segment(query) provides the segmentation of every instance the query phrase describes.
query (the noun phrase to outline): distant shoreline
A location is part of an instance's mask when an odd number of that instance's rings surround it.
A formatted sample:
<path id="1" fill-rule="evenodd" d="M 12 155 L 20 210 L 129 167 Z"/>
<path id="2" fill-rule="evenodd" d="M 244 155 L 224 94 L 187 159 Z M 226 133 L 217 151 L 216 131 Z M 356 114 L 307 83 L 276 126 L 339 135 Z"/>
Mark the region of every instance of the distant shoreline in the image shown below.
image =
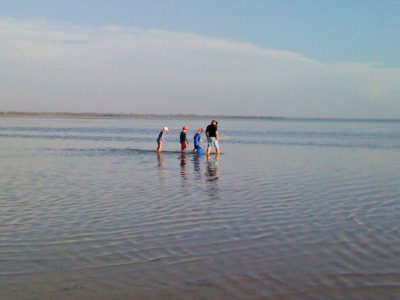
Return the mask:
<path id="1" fill-rule="evenodd" d="M 114 113 L 79 113 L 57 112 L 16 112 L 13 111 L 9 112 L 0 112 L 0 117 L 27 117 L 50 118 L 71 118 L 94 119 L 189 119 L 234 119 L 284 119 L 283 117 L 263 116 L 244 116 L 210 115 L 184 114 L 136 114 Z"/>
<path id="2" fill-rule="evenodd" d="M 390 118 L 386 119 L 372 118 L 351 118 L 307 117 L 291 117 L 269 116 L 250 116 L 228 115 L 208 115 L 186 114 L 137 114 L 129 113 L 131 114 L 123 113 L 94 113 L 88 112 L 84 113 L 62 112 L 24 112 L 12 111 L 4 112 L 0 111 L 0 118 L 5 117 L 26 118 L 30 117 L 37 118 L 48 118 L 71 119 L 202 119 L 210 120 L 212 119 L 257 120 L 287 120 L 320 121 L 330 121 L 367 122 L 400 122 L 400 119 Z"/>

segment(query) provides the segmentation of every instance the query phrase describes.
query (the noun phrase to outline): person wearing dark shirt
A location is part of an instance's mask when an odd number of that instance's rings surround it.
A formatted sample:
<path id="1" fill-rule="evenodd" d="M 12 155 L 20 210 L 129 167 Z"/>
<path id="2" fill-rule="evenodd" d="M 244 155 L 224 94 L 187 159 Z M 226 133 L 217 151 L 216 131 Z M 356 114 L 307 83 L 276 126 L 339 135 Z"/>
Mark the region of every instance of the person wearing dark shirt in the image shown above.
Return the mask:
<path id="1" fill-rule="evenodd" d="M 158 147 L 157 148 L 157 152 L 161 152 L 162 150 L 163 141 L 164 143 L 166 142 L 164 136 L 165 133 L 170 131 L 169 130 L 168 127 L 164 127 L 162 131 L 160 132 L 158 137 L 157 140 Z"/>
<path id="2" fill-rule="evenodd" d="M 206 134 L 208 143 L 207 150 L 207 154 L 210 154 L 211 152 L 211 148 L 214 147 L 218 155 L 220 152 L 219 145 L 218 141 L 219 141 L 218 127 L 218 123 L 216 120 L 212 120 L 211 124 L 207 126 L 206 130 Z"/>
<path id="3" fill-rule="evenodd" d="M 180 137 L 181 149 L 183 152 L 186 148 L 186 147 L 189 143 L 187 139 L 187 136 L 188 126 L 184 126 L 181 133 L 180 132 Z"/>

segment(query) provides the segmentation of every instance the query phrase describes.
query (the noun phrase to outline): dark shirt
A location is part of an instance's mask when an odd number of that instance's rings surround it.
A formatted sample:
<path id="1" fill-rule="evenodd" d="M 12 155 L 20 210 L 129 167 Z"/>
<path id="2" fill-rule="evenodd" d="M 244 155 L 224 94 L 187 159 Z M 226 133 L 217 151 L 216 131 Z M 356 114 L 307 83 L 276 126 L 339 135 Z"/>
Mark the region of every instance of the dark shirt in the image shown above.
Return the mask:
<path id="1" fill-rule="evenodd" d="M 185 143 L 186 141 L 186 132 L 182 131 L 180 135 L 180 141 L 181 143 Z"/>
<path id="2" fill-rule="evenodd" d="M 218 127 L 212 124 L 211 124 L 207 126 L 206 131 L 206 135 L 209 137 L 216 137 L 216 132 L 218 131 Z"/>
<path id="3" fill-rule="evenodd" d="M 161 131 L 159 134 L 158 139 L 157 137 L 157 142 L 162 142 L 162 137 L 164 133 L 164 131 Z"/>

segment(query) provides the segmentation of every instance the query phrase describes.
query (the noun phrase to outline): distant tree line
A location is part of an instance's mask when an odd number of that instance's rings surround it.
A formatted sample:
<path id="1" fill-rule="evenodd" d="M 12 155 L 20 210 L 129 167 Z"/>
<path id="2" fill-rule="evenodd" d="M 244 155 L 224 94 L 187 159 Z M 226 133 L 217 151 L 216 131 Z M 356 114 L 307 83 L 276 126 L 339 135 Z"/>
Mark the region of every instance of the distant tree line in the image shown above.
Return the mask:
<path id="1" fill-rule="evenodd" d="M 184 119 L 188 118 L 192 119 L 196 118 L 201 119 L 263 119 L 283 119 L 280 117 L 254 116 L 232 116 L 220 115 L 218 116 L 190 114 L 165 114 L 161 115 L 157 114 L 144 114 L 122 113 L 101 113 L 87 112 L 83 113 L 61 112 L 28 112 L 10 111 L 4 112 L 0 111 L 0 117 L 31 117 L 64 118 L 169 118 Z"/>

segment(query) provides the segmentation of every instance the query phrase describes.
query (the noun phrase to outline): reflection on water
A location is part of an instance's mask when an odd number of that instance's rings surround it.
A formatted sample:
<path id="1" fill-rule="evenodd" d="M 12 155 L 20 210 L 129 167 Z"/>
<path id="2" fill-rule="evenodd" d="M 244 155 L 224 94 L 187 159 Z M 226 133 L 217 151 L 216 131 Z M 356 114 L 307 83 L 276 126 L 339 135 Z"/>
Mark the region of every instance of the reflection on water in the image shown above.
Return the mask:
<path id="1" fill-rule="evenodd" d="M 186 155 L 188 155 L 184 152 L 183 151 L 180 155 L 179 159 L 180 163 L 180 173 L 183 180 L 189 179 L 188 178 L 188 172 L 187 168 Z"/>
<path id="2" fill-rule="evenodd" d="M 159 175 L 160 181 L 164 184 L 168 182 L 167 174 L 167 170 L 165 162 L 165 158 L 162 152 L 160 152 L 154 151 L 157 153 L 159 172 L 160 170 Z"/>
<path id="3" fill-rule="evenodd" d="M 206 155 L 193 155 L 193 163 L 194 173 L 198 175 L 198 178 L 201 177 L 202 171 L 202 169 L 205 163 L 206 159 Z"/>
<path id="4" fill-rule="evenodd" d="M 219 164 L 218 164 L 220 156 L 217 154 L 214 156 L 210 155 L 207 155 L 207 170 L 206 175 L 208 179 L 206 180 L 211 181 L 213 181 L 218 180 L 219 170 Z"/>
<path id="5" fill-rule="evenodd" d="M 207 166 L 205 174 L 206 176 L 206 181 L 208 189 L 208 194 L 211 200 L 217 200 L 219 199 L 219 195 L 218 182 L 220 170 L 219 165 L 219 159 L 220 157 L 217 153 L 215 156 L 211 155 L 207 155 Z"/>
<path id="6" fill-rule="evenodd" d="M 389 141 L 389 147 L 360 147 L 362 135 L 356 132 L 371 132 L 375 125 L 334 123 L 334 135 L 329 123 L 291 122 L 255 122 L 244 125 L 237 120 L 223 123 L 231 127 L 235 137 L 225 142 L 222 156 L 181 153 L 179 149 L 168 149 L 160 154 L 154 151 L 151 128 L 159 128 L 159 120 L 136 122 L 134 130 L 123 121 L 114 121 L 112 129 L 106 121 L 54 121 L 24 119 L 26 126 L 5 129 L 0 145 L 0 299 L 349 299 L 396 299 L 400 293 L 400 189 L 398 148 L 393 149 L 398 142 Z M 367 134 L 368 145 L 380 144 L 380 131 L 378 136 Z M 397 123 L 390 123 L 388 136 L 397 131 Z M 257 144 L 258 136 L 267 141 L 264 145 Z M 348 131 L 359 139 L 349 139 Z M 385 131 L 386 124 L 380 124 L 381 131 Z M 63 140 L 64 128 L 69 135 Z M 250 135 L 242 129 L 251 129 Z"/>

